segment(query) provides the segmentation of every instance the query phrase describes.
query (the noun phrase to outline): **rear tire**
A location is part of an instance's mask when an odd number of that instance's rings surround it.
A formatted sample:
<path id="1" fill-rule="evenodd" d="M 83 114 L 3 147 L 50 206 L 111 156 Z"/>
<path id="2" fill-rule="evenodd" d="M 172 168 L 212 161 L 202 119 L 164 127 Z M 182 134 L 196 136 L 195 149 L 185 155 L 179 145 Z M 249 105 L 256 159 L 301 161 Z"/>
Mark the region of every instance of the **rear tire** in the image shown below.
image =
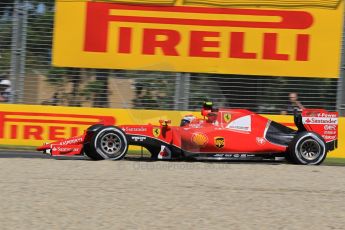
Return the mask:
<path id="1" fill-rule="evenodd" d="M 94 160 L 105 160 L 103 159 L 112 160 L 120 160 L 124 158 L 128 150 L 128 143 L 125 135 L 123 131 L 117 127 L 111 126 L 104 126 L 106 127 L 99 128 L 93 135 L 89 143 L 84 144 L 84 153 L 90 158 Z"/>
<path id="2" fill-rule="evenodd" d="M 327 155 L 327 150 L 325 142 L 323 138 L 319 135 L 313 132 L 304 131 L 298 134 L 297 135 L 290 144 L 288 150 L 288 155 L 289 153 L 288 159 L 296 164 L 309 165 L 318 165 L 323 162 Z"/>

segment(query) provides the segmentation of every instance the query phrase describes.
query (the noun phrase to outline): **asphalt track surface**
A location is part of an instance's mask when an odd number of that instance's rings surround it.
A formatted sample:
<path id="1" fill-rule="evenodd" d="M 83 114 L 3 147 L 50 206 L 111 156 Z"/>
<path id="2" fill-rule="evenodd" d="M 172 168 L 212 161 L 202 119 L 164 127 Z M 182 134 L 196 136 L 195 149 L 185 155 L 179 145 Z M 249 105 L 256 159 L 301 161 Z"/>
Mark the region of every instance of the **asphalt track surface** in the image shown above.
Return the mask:
<path id="1" fill-rule="evenodd" d="M 229 162 L 166 162 L 143 160 L 134 158 L 116 162 L 108 161 L 90 161 L 79 157 L 67 160 L 57 160 L 39 153 L 29 152 L 16 152 L 0 151 L 0 229 L 345 229 L 345 167 L 329 166 L 303 166 L 291 165 L 281 162 L 274 163 L 270 162 L 233 163 Z"/>

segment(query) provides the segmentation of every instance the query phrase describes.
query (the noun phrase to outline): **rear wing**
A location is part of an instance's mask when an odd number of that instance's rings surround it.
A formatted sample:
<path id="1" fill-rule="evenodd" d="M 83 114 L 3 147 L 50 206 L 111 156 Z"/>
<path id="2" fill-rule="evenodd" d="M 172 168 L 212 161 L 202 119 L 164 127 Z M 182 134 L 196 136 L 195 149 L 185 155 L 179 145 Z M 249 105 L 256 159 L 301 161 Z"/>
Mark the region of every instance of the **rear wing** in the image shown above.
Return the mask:
<path id="1" fill-rule="evenodd" d="M 322 109 L 304 109 L 300 111 L 295 110 L 294 114 L 294 118 L 295 124 L 299 131 L 311 131 L 317 133 L 322 136 L 325 141 L 327 145 L 329 150 L 333 150 L 333 149 L 337 148 L 338 132 L 338 112 L 330 112 L 326 110 Z"/>

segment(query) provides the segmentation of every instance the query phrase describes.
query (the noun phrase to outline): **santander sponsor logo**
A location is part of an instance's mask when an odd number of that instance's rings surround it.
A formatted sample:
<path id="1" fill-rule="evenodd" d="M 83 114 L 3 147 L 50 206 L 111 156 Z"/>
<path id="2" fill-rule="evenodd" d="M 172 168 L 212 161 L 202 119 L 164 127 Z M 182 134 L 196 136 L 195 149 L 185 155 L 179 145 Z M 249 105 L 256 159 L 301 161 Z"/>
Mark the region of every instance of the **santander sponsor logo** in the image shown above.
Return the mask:
<path id="1" fill-rule="evenodd" d="M 327 117 L 320 116 L 316 117 L 303 117 L 302 121 L 304 125 L 305 124 L 335 124 L 333 125 L 338 124 L 338 120 L 336 116 L 332 114 L 324 114 L 326 115 L 330 115 Z"/>
<path id="2" fill-rule="evenodd" d="M 80 151 L 81 147 L 69 147 L 59 146 L 55 146 L 52 148 L 53 152 L 57 153 L 55 152 L 57 152 L 61 154 L 65 154 L 73 152 L 77 152 Z"/>

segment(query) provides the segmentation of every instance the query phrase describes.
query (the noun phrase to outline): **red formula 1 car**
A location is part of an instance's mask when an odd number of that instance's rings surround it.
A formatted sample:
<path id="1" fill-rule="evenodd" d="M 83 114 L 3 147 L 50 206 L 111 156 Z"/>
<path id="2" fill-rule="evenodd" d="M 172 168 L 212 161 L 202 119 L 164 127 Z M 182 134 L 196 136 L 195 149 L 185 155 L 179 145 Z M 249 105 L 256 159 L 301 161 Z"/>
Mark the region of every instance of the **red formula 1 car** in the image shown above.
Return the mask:
<path id="1" fill-rule="evenodd" d="M 180 126 L 171 126 L 169 121 L 160 121 L 160 126 L 152 125 L 132 125 L 110 126 L 99 124 L 90 126 L 83 135 L 43 145 L 36 150 L 55 156 L 85 155 L 94 160 L 108 159 L 113 160 L 119 160 L 125 157 L 129 145 L 141 146 L 146 148 L 154 159 L 201 159 L 206 160 L 215 159 L 219 160 L 224 159 L 230 160 L 235 159 L 239 160 L 252 159 L 273 159 L 277 157 L 284 157 L 290 162 L 298 164 L 319 164 L 323 162 L 328 152 L 337 148 L 338 128 L 338 113 L 319 109 L 306 109 L 293 115 L 298 131 L 290 128 L 247 110 L 241 109 L 214 109 L 212 103 L 208 102 L 203 105 L 202 111 L 203 119 L 196 118 L 192 115 L 188 115 L 183 118 Z"/>

